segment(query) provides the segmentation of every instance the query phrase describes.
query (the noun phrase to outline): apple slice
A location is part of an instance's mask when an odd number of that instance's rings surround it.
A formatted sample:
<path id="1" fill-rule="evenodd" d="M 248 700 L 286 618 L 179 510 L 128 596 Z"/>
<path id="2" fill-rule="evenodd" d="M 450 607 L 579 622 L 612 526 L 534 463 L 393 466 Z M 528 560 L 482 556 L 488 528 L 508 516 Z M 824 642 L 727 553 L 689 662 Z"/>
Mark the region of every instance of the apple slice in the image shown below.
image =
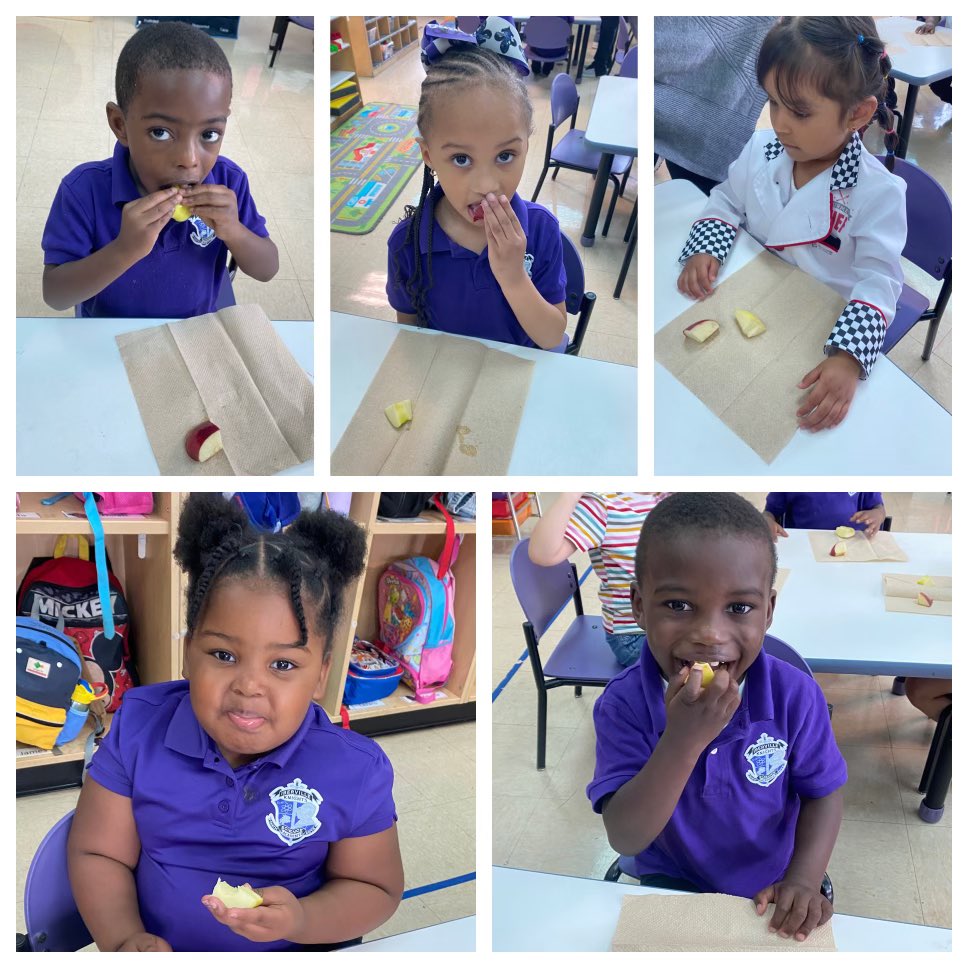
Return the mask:
<path id="1" fill-rule="evenodd" d="M 735 319 L 747 340 L 766 332 L 766 327 L 760 318 L 751 312 L 744 310 L 735 310 Z"/>
<path id="2" fill-rule="evenodd" d="M 217 453 L 223 451 L 223 444 L 219 427 L 210 421 L 206 421 L 189 431 L 185 439 L 185 449 L 191 459 L 198 462 L 205 462 Z"/>
<path id="3" fill-rule="evenodd" d="M 238 908 L 249 909 L 257 907 L 263 904 L 263 898 L 247 883 L 235 887 L 218 878 L 212 894 L 223 902 L 227 908 Z"/>
<path id="4" fill-rule="evenodd" d="M 843 539 L 848 539 L 853 537 L 856 532 L 853 528 L 846 526 L 839 526 L 834 530 L 837 536 Z"/>
<path id="5" fill-rule="evenodd" d="M 934 599 L 922 591 L 919 592 L 915 603 L 921 606 L 930 608 L 933 604 Z"/>
<path id="6" fill-rule="evenodd" d="M 830 552 L 830 556 L 837 557 L 841 557 L 847 555 L 847 546 L 845 542 L 842 541 L 835 543 Z"/>
<path id="7" fill-rule="evenodd" d="M 174 221 L 183 222 L 187 220 L 191 215 L 191 210 L 179 202 L 175 207 L 171 216 Z"/>
<path id="8" fill-rule="evenodd" d="M 929 586 L 934 585 L 933 579 L 929 576 L 924 576 L 916 580 L 916 584 L 925 586 Z"/>
<path id="9" fill-rule="evenodd" d="M 694 662 L 692 668 L 695 669 L 699 668 L 702 672 L 701 688 L 704 688 L 710 684 L 714 677 L 714 673 L 709 663 L 705 662 Z"/>
<path id="10" fill-rule="evenodd" d="M 710 319 L 706 319 L 695 322 L 683 330 L 684 335 L 698 343 L 703 343 L 719 331 L 719 325 L 717 321 Z"/>
<path id="11" fill-rule="evenodd" d="M 412 403 L 409 399 L 396 403 L 392 404 L 385 408 L 385 415 L 393 427 L 398 429 L 413 419 Z"/>

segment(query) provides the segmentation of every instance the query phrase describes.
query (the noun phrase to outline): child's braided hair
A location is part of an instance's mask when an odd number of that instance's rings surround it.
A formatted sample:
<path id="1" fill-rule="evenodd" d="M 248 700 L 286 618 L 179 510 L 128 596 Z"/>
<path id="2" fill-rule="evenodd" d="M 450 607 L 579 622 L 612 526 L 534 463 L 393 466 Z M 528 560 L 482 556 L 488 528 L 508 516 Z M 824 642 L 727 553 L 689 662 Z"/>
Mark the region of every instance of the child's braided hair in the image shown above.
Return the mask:
<path id="1" fill-rule="evenodd" d="M 453 43 L 440 58 L 427 65 L 418 107 L 417 126 L 421 137 L 426 138 L 430 129 L 433 105 L 440 99 L 451 97 L 462 87 L 478 87 L 486 85 L 497 87 L 520 102 L 529 134 L 533 128 L 533 110 L 525 82 L 510 60 L 487 49 L 468 43 Z M 397 285 L 403 286 L 415 309 L 419 326 L 429 326 L 431 322 L 427 302 L 427 294 L 433 284 L 431 250 L 434 222 L 433 200 L 428 200 L 435 183 L 434 172 L 425 163 L 418 205 L 405 205 L 403 220 L 407 222 L 405 244 L 411 247 L 414 266 L 413 273 L 408 280 L 401 280 L 399 262 L 394 258 L 394 278 Z M 427 210 L 426 272 L 420 250 L 419 231 Z"/>
<path id="2" fill-rule="evenodd" d="M 305 645 L 310 629 L 324 639 L 324 660 L 331 652 L 333 634 L 342 612 L 343 594 L 348 582 L 363 572 L 366 545 L 365 530 L 342 515 L 331 511 L 303 512 L 288 530 L 274 535 L 256 532 L 242 507 L 216 493 L 194 493 L 187 498 L 180 517 L 174 555 L 179 565 L 188 573 L 187 628 L 189 637 L 194 633 L 212 589 L 225 579 L 256 578 L 284 585 L 300 629 L 300 642 Z"/>

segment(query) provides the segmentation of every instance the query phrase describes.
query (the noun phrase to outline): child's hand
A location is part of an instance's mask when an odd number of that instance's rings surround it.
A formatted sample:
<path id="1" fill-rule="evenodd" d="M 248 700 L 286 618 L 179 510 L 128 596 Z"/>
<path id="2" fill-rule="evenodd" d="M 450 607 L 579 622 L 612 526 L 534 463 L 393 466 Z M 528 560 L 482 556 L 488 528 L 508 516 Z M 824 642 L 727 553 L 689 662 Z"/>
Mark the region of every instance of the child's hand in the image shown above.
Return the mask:
<path id="1" fill-rule="evenodd" d="M 120 951 L 143 952 L 173 952 L 171 947 L 162 937 L 145 932 L 139 932 L 125 940 L 116 950 Z"/>
<path id="2" fill-rule="evenodd" d="M 490 267 L 495 278 L 502 287 L 518 281 L 525 274 L 524 263 L 526 248 L 526 237 L 507 197 L 503 195 L 499 198 L 492 193 L 488 193 L 481 203 L 484 214 L 484 224 Z"/>
<path id="3" fill-rule="evenodd" d="M 797 386 L 801 389 L 813 387 L 805 402 L 796 412 L 800 428 L 813 432 L 838 426 L 847 414 L 860 377 L 860 365 L 852 355 L 842 351 L 826 358 L 805 376 Z"/>
<path id="4" fill-rule="evenodd" d="M 695 668 L 683 668 L 678 675 L 670 681 L 666 694 L 667 733 L 679 741 L 694 749 L 705 749 L 730 721 L 740 702 L 738 685 L 724 669 L 716 670 L 712 681 L 705 689 L 701 689 L 702 671 Z"/>
<path id="5" fill-rule="evenodd" d="M 212 895 L 203 896 L 202 901 L 215 919 L 236 933 L 254 942 L 269 942 L 287 939 L 304 930 L 305 912 L 298 898 L 285 888 L 277 885 L 256 889 L 263 896 L 263 904 L 253 909 L 228 909 L 219 899 Z"/>
<path id="6" fill-rule="evenodd" d="M 771 530 L 774 542 L 777 541 L 778 536 L 789 537 L 788 532 L 784 529 L 770 512 L 764 510 L 763 515 Z"/>
<path id="7" fill-rule="evenodd" d="M 830 920 L 833 913 L 833 906 L 817 887 L 796 882 L 781 880 L 757 892 L 753 898 L 758 915 L 764 915 L 769 902 L 774 902 L 776 906 L 768 928 L 771 933 L 777 933 L 784 938 L 795 936 L 797 941 L 804 941 L 812 930 Z"/>
<path id="8" fill-rule="evenodd" d="M 859 511 L 853 514 L 850 520 L 864 525 L 865 529 L 865 533 L 868 537 L 872 537 L 878 532 L 886 517 L 886 513 L 884 507 L 879 507 L 874 509 Z"/>
<path id="9" fill-rule="evenodd" d="M 936 22 L 932 22 L 928 21 L 919 25 L 916 29 L 916 34 L 931 34 L 935 33 L 936 26 Z M 934 21 L 934 18 L 930 19 Z"/>
<path id="10" fill-rule="evenodd" d="M 688 259 L 678 279 L 677 286 L 679 291 L 698 300 L 704 299 L 712 293 L 717 276 L 720 269 L 720 261 L 713 256 L 703 253 L 698 253 Z"/>
<path id="11" fill-rule="evenodd" d="M 192 214 L 200 218 L 213 229 L 217 237 L 224 241 L 237 231 L 240 225 L 237 204 L 237 198 L 233 190 L 224 185 L 203 183 L 184 190 L 184 204 L 191 209 Z"/>
<path id="12" fill-rule="evenodd" d="M 121 227 L 116 242 L 119 249 L 134 262 L 139 261 L 150 253 L 161 231 L 168 222 L 175 207 L 182 199 L 182 191 L 176 187 L 171 187 L 150 194 L 123 205 Z"/>

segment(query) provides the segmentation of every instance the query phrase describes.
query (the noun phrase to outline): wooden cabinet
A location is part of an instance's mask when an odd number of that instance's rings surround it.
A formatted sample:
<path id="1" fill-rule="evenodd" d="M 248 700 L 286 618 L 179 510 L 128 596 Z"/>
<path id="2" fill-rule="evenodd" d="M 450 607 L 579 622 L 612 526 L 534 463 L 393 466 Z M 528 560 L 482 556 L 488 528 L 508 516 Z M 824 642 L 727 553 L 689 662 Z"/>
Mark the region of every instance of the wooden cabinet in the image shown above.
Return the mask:
<path id="1" fill-rule="evenodd" d="M 362 93 L 359 88 L 358 72 L 355 63 L 356 54 L 350 34 L 350 21 L 357 19 L 344 16 L 331 17 L 330 33 L 338 33 L 347 45 L 336 51 L 330 50 L 331 67 L 330 80 L 331 102 L 331 131 L 348 119 L 362 107 Z M 344 98 L 335 89 L 349 81 L 357 94 L 344 104 L 337 106 L 338 114 L 333 114 L 333 106 L 334 98 Z"/>
<path id="2" fill-rule="evenodd" d="M 409 48 L 419 40 L 419 30 L 416 16 L 385 16 L 381 17 L 348 17 L 351 42 L 356 72 L 362 77 L 372 77 L 377 75 L 401 53 Z"/>

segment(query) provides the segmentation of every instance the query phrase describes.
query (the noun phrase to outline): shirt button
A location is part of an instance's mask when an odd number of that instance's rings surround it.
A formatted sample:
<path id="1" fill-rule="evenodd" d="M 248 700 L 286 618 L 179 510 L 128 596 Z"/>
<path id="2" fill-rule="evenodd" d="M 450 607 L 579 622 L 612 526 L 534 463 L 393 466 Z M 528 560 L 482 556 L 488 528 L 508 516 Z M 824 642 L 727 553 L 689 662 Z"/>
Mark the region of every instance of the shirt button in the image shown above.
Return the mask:
<path id="1" fill-rule="evenodd" d="M 230 806 L 228 801 L 224 800 L 219 802 L 218 807 L 219 811 L 223 813 L 223 814 L 228 812 Z"/>
<path id="2" fill-rule="evenodd" d="M 233 779 L 229 777 L 225 777 L 225 780 L 226 786 L 231 787 L 235 786 L 234 785 L 234 781 Z"/>

